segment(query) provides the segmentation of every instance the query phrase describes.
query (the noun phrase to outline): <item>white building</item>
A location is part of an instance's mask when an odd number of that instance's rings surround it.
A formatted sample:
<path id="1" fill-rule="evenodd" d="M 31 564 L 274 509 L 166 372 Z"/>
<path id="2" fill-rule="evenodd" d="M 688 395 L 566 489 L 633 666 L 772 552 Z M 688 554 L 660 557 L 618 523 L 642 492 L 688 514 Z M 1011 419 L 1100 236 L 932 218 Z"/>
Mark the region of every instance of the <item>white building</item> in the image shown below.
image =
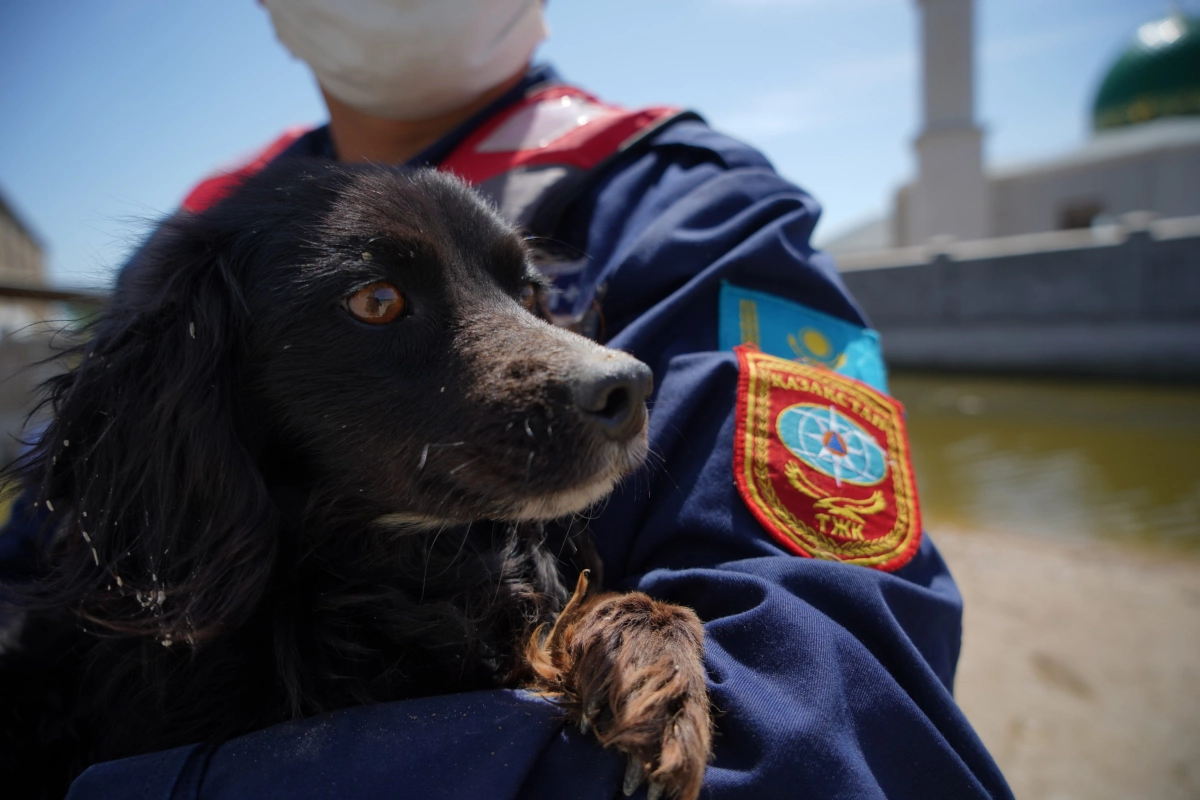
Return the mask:
<path id="1" fill-rule="evenodd" d="M 834 255 L 921 245 L 938 236 L 970 240 L 1089 227 L 1134 211 L 1147 211 L 1164 218 L 1200 215 L 1200 20 L 1175 13 L 1140 27 L 1131 46 L 1109 69 L 1093 102 L 1093 135 L 1079 150 L 1061 157 L 1002 170 L 985 168 L 982 161 L 982 131 L 974 119 L 974 0 L 917 0 L 922 14 L 922 94 L 923 128 L 915 143 L 919 177 L 896 193 L 890 216 L 866 223 L 823 244 Z"/>

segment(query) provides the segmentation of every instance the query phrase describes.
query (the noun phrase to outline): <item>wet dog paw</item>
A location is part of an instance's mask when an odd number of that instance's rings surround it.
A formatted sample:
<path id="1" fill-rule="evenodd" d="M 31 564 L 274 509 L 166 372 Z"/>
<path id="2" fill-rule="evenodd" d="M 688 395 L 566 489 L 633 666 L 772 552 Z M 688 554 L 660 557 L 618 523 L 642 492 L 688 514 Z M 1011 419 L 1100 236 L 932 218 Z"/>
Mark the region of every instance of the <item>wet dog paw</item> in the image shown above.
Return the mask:
<path id="1" fill-rule="evenodd" d="M 603 746 L 616 748 L 628 757 L 623 789 L 628 796 L 646 780 L 649 798 L 669 797 L 690 800 L 698 796 L 711 744 L 711 726 L 703 663 L 703 628 L 691 609 L 653 600 L 642 593 L 606 594 L 586 599 L 587 575 L 582 574 L 574 595 L 548 633 L 540 629 L 529 643 L 528 659 L 538 677 L 537 688 L 557 697 L 572 720 L 585 732 L 593 732 Z"/>

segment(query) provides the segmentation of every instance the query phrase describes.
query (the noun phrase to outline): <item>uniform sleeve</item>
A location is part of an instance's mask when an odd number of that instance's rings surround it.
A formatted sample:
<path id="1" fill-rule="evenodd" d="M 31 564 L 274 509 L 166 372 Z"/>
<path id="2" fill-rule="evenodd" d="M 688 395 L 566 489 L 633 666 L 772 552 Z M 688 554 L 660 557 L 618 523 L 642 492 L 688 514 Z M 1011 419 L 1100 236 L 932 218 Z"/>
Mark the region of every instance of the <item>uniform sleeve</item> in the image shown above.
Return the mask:
<path id="1" fill-rule="evenodd" d="M 722 281 L 779 296 L 856 325 L 866 324 L 829 259 L 808 244 L 820 210 L 812 198 L 777 175 L 760 154 L 693 121 L 666 130 L 646 152 L 612 173 L 575 212 L 566 234 L 588 250 L 588 281 L 605 287 L 604 311 L 609 345 L 630 351 L 654 368 L 657 386 L 651 414 L 651 467 L 624 484 L 592 526 L 609 583 L 695 608 L 707 627 L 706 662 L 716 717 L 715 758 L 706 777 L 706 797 L 725 799 L 779 797 L 1009 797 L 1004 779 L 950 695 L 961 635 L 961 599 L 945 564 L 927 536 L 912 561 L 894 573 L 786 553 L 752 516 L 734 485 L 733 456 L 738 365 L 734 353 L 718 351 L 718 295 Z"/>
<path id="2" fill-rule="evenodd" d="M 613 800 L 625 766 L 616 755 L 600 750 L 590 738 L 563 726 L 561 711 L 547 700 L 521 691 L 485 691 L 355 707 L 275 726 L 218 744 L 199 744 L 93 765 L 74 782 L 66 800 L 257 800 L 282 797 L 289 800 L 366 799 L 398 797 L 431 800 L 535 798 L 539 800 Z"/>

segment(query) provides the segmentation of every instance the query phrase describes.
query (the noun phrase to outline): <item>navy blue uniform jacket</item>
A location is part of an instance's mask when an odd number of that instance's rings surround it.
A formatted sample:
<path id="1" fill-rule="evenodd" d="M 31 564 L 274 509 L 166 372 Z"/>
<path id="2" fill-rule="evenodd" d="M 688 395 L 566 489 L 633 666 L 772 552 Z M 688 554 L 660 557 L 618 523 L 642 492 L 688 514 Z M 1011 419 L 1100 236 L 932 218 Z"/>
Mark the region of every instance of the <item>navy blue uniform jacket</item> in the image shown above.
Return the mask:
<path id="1" fill-rule="evenodd" d="M 756 521 L 737 492 L 732 473 L 738 364 L 733 352 L 718 350 L 718 292 L 723 281 L 782 297 L 857 325 L 867 325 L 829 259 L 808 243 L 821 210 L 813 198 L 777 174 L 761 153 L 696 121 L 681 121 L 654 134 L 649 146 L 617 162 L 564 219 L 556 236 L 590 255 L 580 282 L 586 293 L 604 283 L 607 344 L 630 351 L 653 368 L 657 386 L 650 421 L 654 464 L 619 489 L 592 524 L 610 588 L 640 590 L 695 609 L 705 624 L 709 685 L 716 716 L 715 756 L 706 775 L 704 796 L 718 800 L 781 798 L 974 798 L 1011 796 L 1000 773 L 950 694 L 961 637 L 961 599 L 945 564 L 927 536 L 912 561 L 896 573 L 790 555 Z M 498 798 L 613 798 L 619 795 L 624 762 L 563 723 L 554 705 L 520 691 L 491 691 L 353 708 L 270 728 L 212 747 L 200 745 L 92 766 L 74 783 L 71 798 Z M 534 69 L 525 84 L 416 160 L 435 164 L 482 119 L 552 73 Z M 319 128 L 296 143 L 283 157 L 330 156 L 328 132 Z"/>

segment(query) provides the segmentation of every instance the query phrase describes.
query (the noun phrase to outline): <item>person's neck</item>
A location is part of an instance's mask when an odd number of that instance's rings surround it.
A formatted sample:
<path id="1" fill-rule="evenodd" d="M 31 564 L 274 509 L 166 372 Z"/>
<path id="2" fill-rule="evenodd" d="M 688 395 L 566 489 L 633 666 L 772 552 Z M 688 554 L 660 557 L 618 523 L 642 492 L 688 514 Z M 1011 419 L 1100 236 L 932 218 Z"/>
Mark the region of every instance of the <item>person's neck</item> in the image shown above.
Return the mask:
<path id="1" fill-rule="evenodd" d="M 364 113 L 345 104 L 322 89 L 330 115 L 330 131 L 339 161 L 396 164 L 407 162 L 514 87 L 525 75 L 524 69 L 466 105 L 441 115 L 424 120 L 408 121 L 386 119 Z"/>

